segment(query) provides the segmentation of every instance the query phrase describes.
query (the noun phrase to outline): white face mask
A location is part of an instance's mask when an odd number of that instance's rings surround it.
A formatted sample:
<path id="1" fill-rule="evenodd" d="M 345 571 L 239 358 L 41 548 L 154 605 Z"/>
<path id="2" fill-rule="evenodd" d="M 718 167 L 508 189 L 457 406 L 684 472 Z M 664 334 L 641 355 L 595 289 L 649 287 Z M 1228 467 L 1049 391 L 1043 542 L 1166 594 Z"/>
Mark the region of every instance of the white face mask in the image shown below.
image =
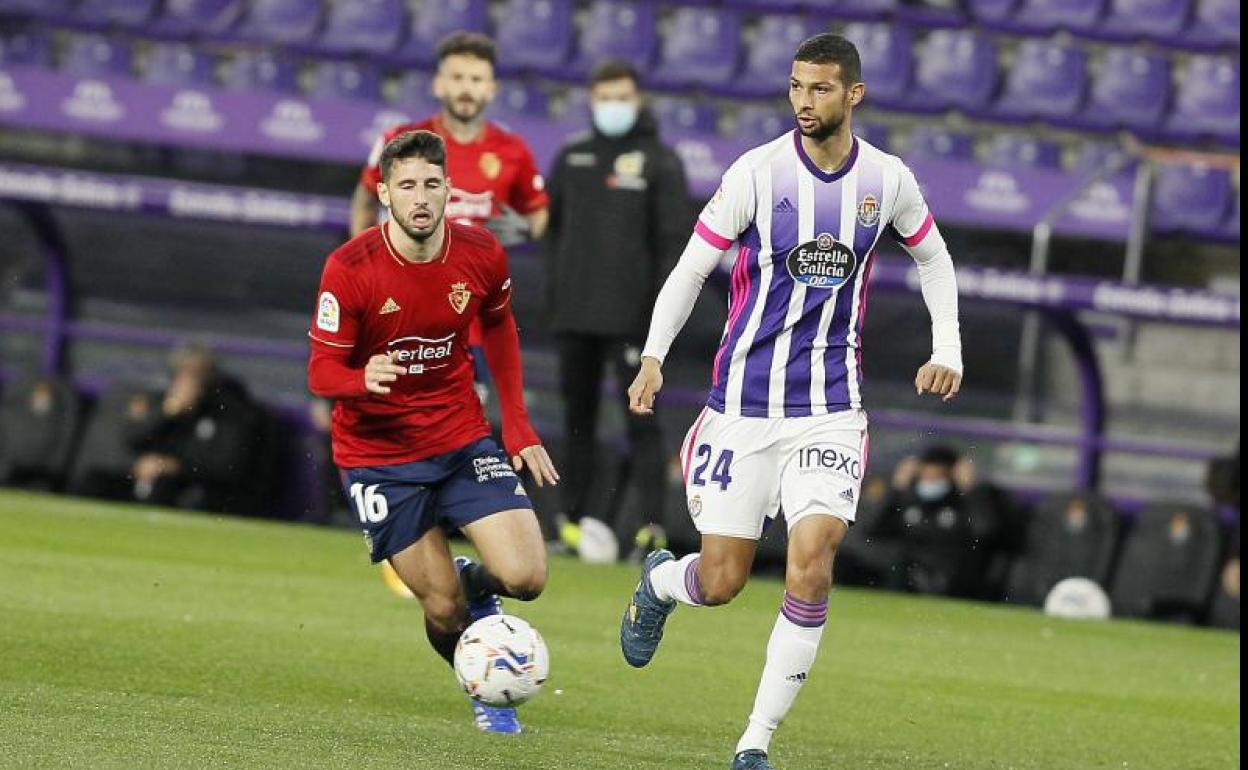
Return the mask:
<path id="1" fill-rule="evenodd" d="M 625 135 L 635 126 L 639 115 L 639 110 L 637 105 L 631 102 L 619 101 L 605 101 L 593 106 L 593 122 L 598 131 L 604 135 L 613 138 L 617 138 Z"/>
<path id="2" fill-rule="evenodd" d="M 946 479 L 931 479 L 929 480 L 920 480 L 916 483 L 915 490 L 916 495 L 921 501 L 928 502 L 939 500 L 947 496 L 952 489 L 952 484 L 950 480 Z"/>

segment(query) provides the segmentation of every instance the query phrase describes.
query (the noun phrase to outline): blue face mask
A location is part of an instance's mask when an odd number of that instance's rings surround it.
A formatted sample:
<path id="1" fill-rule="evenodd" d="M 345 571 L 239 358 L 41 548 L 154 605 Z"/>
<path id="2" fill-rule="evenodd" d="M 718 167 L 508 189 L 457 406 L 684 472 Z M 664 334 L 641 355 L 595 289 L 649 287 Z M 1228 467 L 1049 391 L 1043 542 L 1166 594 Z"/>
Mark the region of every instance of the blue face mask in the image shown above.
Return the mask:
<path id="1" fill-rule="evenodd" d="M 630 102 L 614 101 L 606 101 L 593 106 L 593 122 L 598 131 L 607 137 L 616 138 L 621 137 L 628 133 L 636 124 L 639 114 L 638 106 Z"/>
<path id="2" fill-rule="evenodd" d="M 947 479 L 930 479 L 928 480 L 920 480 L 916 483 L 915 490 L 917 497 L 924 502 L 933 502 L 945 498 L 952 490 L 952 483 Z"/>

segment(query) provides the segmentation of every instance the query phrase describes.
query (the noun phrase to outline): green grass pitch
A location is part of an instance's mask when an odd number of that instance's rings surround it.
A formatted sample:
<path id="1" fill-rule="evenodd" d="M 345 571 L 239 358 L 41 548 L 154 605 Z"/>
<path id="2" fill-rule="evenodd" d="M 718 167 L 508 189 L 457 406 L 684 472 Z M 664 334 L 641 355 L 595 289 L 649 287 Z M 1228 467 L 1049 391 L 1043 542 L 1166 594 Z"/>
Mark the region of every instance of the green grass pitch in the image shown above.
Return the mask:
<path id="1" fill-rule="evenodd" d="M 509 605 L 543 631 L 552 652 L 552 678 L 539 698 L 521 710 L 528 731 L 520 737 L 486 736 L 471 728 L 467 703 L 446 667 L 426 646 L 416 604 L 391 596 L 366 561 L 361 537 L 343 531 L 188 514 L 4 492 L 0 496 L 0 766 L 102 768 L 362 768 L 539 769 L 726 768 L 749 707 L 782 590 L 778 582 L 759 579 L 729 608 L 677 611 L 655 663 L 640 673 L 624 665 L 617 646 L 618 619 L 637 576 L 632 568 L 595 567 L 557 558 L 546 595 L 530 606 Z M 1054 621 L 1032 611 L 854 590 L 837 590 L 817 666 L 771 750 L 780 770 L 927 768 L 1049 770 L 1239 768 L 1240 663 L 1238 634 L 1132 622 L 1085 624 Z"/>

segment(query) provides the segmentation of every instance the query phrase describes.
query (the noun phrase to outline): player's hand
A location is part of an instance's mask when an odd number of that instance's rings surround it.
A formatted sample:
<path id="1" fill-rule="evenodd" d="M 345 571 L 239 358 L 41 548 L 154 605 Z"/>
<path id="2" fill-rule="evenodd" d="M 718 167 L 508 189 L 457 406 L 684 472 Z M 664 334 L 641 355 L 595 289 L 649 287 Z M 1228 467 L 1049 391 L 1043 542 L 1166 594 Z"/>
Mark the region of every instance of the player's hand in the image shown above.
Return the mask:
<path id="1" fill-rule="evenodd" d="M 534 445 L 521 450 L 512 460 L 514 469 L 518 472 L 527 467 L 539 487 L 547 485 L 556 486 L 560 477 L 549 455 L 542 445 Z"/>
<path id="2" fill-rule="evenodd" d="M 370 358 L 365 369 L 365 384 L 368 392 L 382 395 L 389 394 L 392 390 L 385 384 L 396 381 L 400 375 L 406 373 L 406 369 L 394 363 L 395 351 L 385 354 L 374 355 Z"/>
<path id="3" fill-rule="evenodd" d="M 919 369 L 915 379 L 916 392 L 920 395 L 929 393 L 941 396 L 943 401 L 947 402 L 955 398 L 959 391 L 962 378 L 961 373 L 949 367 L 930 362 Z"/>
<path id="4" fill-rule="evenodd" d="M 653 407 L 656 396 L 663 387 L 663 377 L 660 364 L 657 359 L 650 357 L 642 357 L 639 371 L 628 391 L 629 405 L 630 411 L 638 415 L 653 415 Z"/>

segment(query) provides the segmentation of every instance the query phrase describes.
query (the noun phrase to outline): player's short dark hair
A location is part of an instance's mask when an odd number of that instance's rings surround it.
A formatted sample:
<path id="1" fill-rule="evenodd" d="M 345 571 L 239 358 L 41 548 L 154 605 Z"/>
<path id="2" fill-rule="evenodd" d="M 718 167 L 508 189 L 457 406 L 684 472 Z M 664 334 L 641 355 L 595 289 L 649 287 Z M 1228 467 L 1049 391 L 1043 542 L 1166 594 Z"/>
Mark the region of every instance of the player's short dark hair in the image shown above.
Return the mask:
<path id="1" fill-rule="evenodd" d="M 926 465 L 936 465 L 951 469 L 960 461 L 960 454 L 956 449 L 948 445 L 939 444 L 928 447 L 919 456 L 919 463 Z"/>
<path id="2" fill-rule="evenodd" d="M 610 82 L 626 79 L 631 80 L 635 85 L 640 86 L 640 79 L 637 69 L 631 62 L 621 59 L 610 59 L 598 64 L 592 71 L 589 82 L 591 88 L 601 83 Z"/>
<path id="3" fill-rule="evenodd" d="M 394 161 L 403 159 L 422 158 L 431 164 L 438 165 L 445 173 L 446 161 L 446 146 L 442 138 L 433 132 L 422 130 L 415 130 L 402 133 L 390 140 L 384 147 L 378 162 L 383 182 L 388 180 L 390 168 Z"/>
<path id="4" fill-rule="evenodd" d="M 854 43 L 842 36 L 831 33 L 821 33 L 806 40 L 800 45 L 795 55 L 794 61 L 820 65 L 827 64 L 836 64 L 840 66 L 842 84 L 847 87 L 861 81 L 861 62 L 859 53 Z"/>
<path id="5" fill-rule="evenodd" d="M 492 39 L 486 35 L 473 32 L 460 31 L 449 34 L 438 43 L 437 56 L 439 64 L 450 56 L 461 55 L 473 57 L 487 62 L 494 67 L 496 63 L 496 48 Z"/>

